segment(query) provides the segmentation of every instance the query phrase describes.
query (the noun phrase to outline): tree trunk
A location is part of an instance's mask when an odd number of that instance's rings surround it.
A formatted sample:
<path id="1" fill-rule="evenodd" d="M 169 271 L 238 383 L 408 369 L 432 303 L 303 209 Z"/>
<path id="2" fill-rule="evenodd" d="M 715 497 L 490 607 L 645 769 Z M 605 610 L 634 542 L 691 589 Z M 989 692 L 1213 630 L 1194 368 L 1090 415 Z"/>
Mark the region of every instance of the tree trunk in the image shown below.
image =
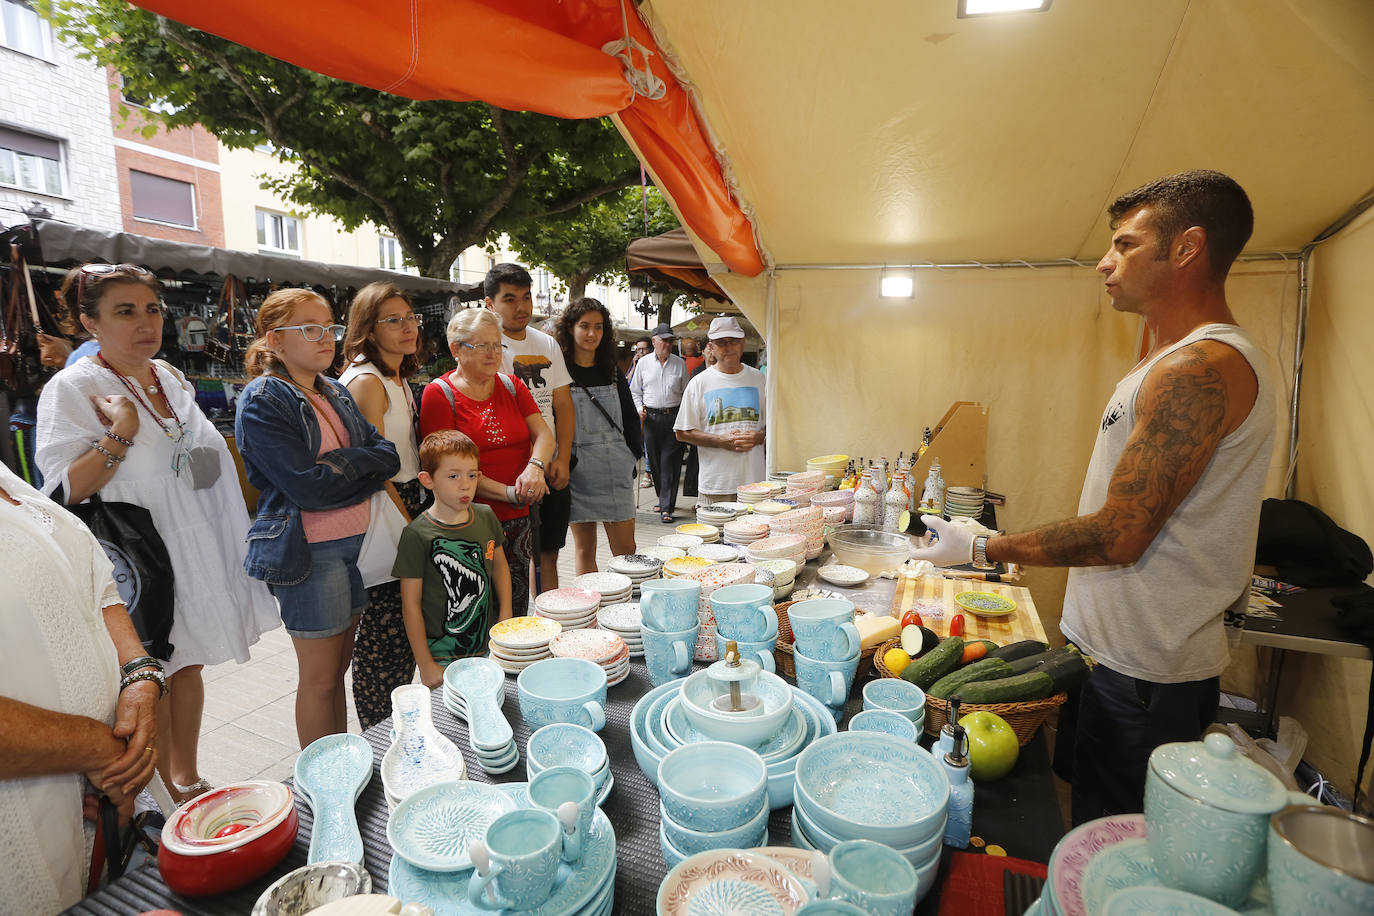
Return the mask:
<path id="1" fill-rule="evenodd" d="M 673 305 L 676 300 L 675 294 L 665 294 L 663 301 L 658 310 L 657 322 L 660 324 L 668 324 L 671 328 L 671 321 Z"/>
<path id="2" fill-rule="evenodd" d="M 567 300 L 570 305 L 585 297 L 587 284 L 591 276 L 590 272 L 578 272 L 566 278 L 562 278 L 568 289 Z"/>

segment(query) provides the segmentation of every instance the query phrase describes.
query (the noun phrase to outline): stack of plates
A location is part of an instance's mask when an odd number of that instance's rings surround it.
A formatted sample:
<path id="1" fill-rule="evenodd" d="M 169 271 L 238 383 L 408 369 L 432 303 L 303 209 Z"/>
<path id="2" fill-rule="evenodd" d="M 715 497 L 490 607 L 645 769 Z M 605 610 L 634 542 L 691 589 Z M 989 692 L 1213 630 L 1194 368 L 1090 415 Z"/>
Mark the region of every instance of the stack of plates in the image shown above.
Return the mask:
<path id="1" fill-rule="evenodd" d="M 795 574 L 799 565 L 791 559 L 760 559 L 752 562 L 756 567 L 773 575 L 774 601 L 781 601 L 786 599 L 792 594 L 795 583 Z"/>
<path id="2" fill-rule="evenodd" d="M 846 468 L 849 460 L 849 455 L 832 454 L 815 457 L 807 461 L 806 471 L 817 471 L 828 477 L 837 478 L 842 475 Z"/>
<path id="3" fill-rule="evenodd" d="M 702 557 L 685 556 L 667 561 L 664 565 L 664 578 L 674 578 L 695 572 L 710 566 L 715 565 L 715 561 Z"/>
<path id="4" fill-rule="evenodd" d="M 629 651 L 629 658 L 642 657 L 644 653 L 642 638 L 642 619 L 639 603 L 622 603 L 599 609 L 597 618 L 599 627 L 620 637 L 625 643 Z"/>
<path id="5" fill-rule="evenodd" d="M 563 626 L 559 621 L 538 616 L 512 617 L 491 627 L 489 647 L 492 657 L 507 673 L 517 674 L 533 662 L 550 657 L 549 643 L 552 638 L 562 632 Z"/>
<path id="6" fill-rule="evenodd" d="M 622 637 L 608 630 L 598 629 L 584 629 L 563 632 L 551 640 L 549 648 L 552 655 L 557 658 L 578 658 L 588 660 L 602 667 L 606 674 L 608 686 L 614 686 L 625 679 L 629 672 L 629 647 Z"/>
<path id="7" fill-rule="evenodd" d="M 720 541 L 720 529 L 714 525 L 695 523 L 688 523 L 677 526 L 675 530 L 678 535 L 693 536 L 700 538 L 702 543 L 714 543 Z"/>
<path id="8" fill-rule="evenodd" d="M 630 577 L 616 572 L 597 572 L 584 574 L 574 578 L 571 583 L 573 587 L 594 592 L 600 596 L 599 607 L 630 601 L 634 584 Z M 593 609 L 593 619 L 595 614 Z"/>
<path id="9" fill-rule="evenodd" d="M 535 615 L 557 621 L 561 624 L 563 629 L 576 629 L 594 626 L 596 609 L 601 605 L 601 593 L 584 587 L 563 587 L 541 593 L 535 597 L 533 602 Z M 630 590 L 627 584 L 624 590 L 627 597 Z"/>
<path id="10" fill-rule="evenodd" d="M 719 527 L 738 516 L 738 511 L 726 504 L 706 505 L 699 504 L 696 508 L 696 522 L 703 524 Z"/>
<path id="11" fill-rule="evenodd" d="M 844 489 L 815 494 L 811 500 L 811 505 L 821 507 L 827 524 L 838 524 L 850 522 L 852 518 L 855 491 L 851 489 Z"/>
<path id="12" fill-rule="evenodd" d="M 640 585 L 645 581 L 658 578 L 662 575 L 664 559 L 657 556 L 636 553 L 614 557 L 608 562 L 608 571 L 629 577 L 632 584 L 632 597 L 638 597 Z"/>
<path id="13" fill-rule="evenodd" d="M 637 555 L 651 557 L 659 560 L 663 563 L 686 555 L 686 550 L 680 547 L 657 545 L 637 548 Z"/>
<path id="14" fill-rule="evenodd" d="M 747 515 L 751 510 L 751 506 L 743 502 L 731 501 L 711 503 L 711 509 L 728 510 L 733 511 L 736 517 Z"/>
<path id="15" fill-rule="evenodd" d="M 767 473 L 766 480 L 770 482 L 785 482 L 789 477 L 799 472 L 783 470 Z"/>
<path id="16" fill-rule="evenodd" d="M 751 563 L 766 559 L 790 559 L 799 567 L 806 562 L 807 539 L 804 535 L 785 534 L 772 536 L 755 541 L 746 547 L 746 554 Z"/>
<path id="17" fill-rule="evenodd" d="M 799 502 L 789 499 L 773 498 L 760 502 L 754 506 L 754 512 L 759 515 L 771 517 L 781 514 L 799 506 Z"/>
<path id="18" fill-rule="evenodd" d="M 785 489 L 785 483 L 774 481 L 745 484 L 737 487 L 737 495 L 740 502 L 750 505 L 754 505 L 771 497 L 780 495 Z"/>
<path id="19" fill-rule="evenodd" d="M 809 506 L 792 510 L 772 518 L 770 522 L 770 531 L 773 536 L 798 535 L 806 538 L 805 551 L 805 558 L 809 560 L 819 556 L 824 546 L 823 508 Z"/>
<path id="20" fill-rule="evenodd" d="M 674 534 L 661 535 L 656 541 L 657 546 L 677 548 L 685 552 L 689 548 L 700 545 L 704 542 L 702 538 L 695 535 Z"/>
<path id="21" fill-rule="evenodd" d="M 723 531 L 723 543 L 734 546 L 743 547 L 752 542 L 768 535 L 768 524 L 766 519 L 750 517 L 736 519 L 725 524 Z"/>
<path id="22" fill-rule="evenodd" d="M 985 495 L 985 491 L 979 487 L 947 487 L 945 498 L 945 514 L 952 518 L 959 517 L 979 518 L 983 514 Z"/>
<path id="23" fill-rule="evenodd" d="M 724 544 L 711 543 L 689 549 L 688 556 L 709 559 L 718 563 L 736 562 L 741 558 L 742 552 L 738 547 Z"/>

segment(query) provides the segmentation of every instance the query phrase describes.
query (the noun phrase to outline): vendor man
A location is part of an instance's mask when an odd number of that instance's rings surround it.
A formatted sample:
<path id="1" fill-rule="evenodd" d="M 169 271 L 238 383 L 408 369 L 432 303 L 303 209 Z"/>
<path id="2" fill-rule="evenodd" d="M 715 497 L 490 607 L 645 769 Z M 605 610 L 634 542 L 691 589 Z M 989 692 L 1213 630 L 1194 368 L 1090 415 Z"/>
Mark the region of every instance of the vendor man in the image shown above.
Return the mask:
<path id="1" fill-rule="evenodd" d="M 640 417 L 650 472 L 658 494 L 658 509 L 662 523 L 675 521 L 675 507 L 685 449 L 673 433 L 687 380 L 685 361 L 672 352 L 674 334 L 670 325 L 661 322 L 652 333 L 652 355 L 644 356 L 637 361 L 630 384 L 631 395 Z"/>
<path id="2" fill-rule="evenodd" d="M 1009 563 L 1071 567 L 1060 630 L 1098 663 L 1079 698 L 1071 759 L 1073 822 L 1141 810 L 1148 756 L 1160 743 L 1197 740 L 1216 715 L 1220 675 L 1229 661 L 1222 616 L 1246 606 L 1262 497 L 1274 436 L 1274 397 L 1263 353 L 1236 324 L 1223 291 L 1227 272 L 1253 231 L 1253 214 L 1247 195 L 1233 179 L 1213 171 L 1191 171 L 1156 180 L 1119 198 L 1111 206 L 1112 246 L 1097 266 L 1115 310 L 1142 315 L 1154 348 L 1116 387 L 1103 413 L 1076 517 L 1021 533 L 981 536 L 931 516 L 924 519 L 940 540 L 917 554 L 939 565 Z"/>
<path id="3" fill-rule="evenodd" d="M 737 486 L 763 480 L 766 475 L 764 448 L 766 419 L 765 376 L 758 370 L 743 364 L 744 332 L 734 317 L 713 318 L 708 334 L 708 351 L 715 360 L 714 365 L 704 369 L 688 383 L 674 428 L 678 440 L 697 446 L 699 451 L 698 504 L 707 504 L 735 498 Z"/>

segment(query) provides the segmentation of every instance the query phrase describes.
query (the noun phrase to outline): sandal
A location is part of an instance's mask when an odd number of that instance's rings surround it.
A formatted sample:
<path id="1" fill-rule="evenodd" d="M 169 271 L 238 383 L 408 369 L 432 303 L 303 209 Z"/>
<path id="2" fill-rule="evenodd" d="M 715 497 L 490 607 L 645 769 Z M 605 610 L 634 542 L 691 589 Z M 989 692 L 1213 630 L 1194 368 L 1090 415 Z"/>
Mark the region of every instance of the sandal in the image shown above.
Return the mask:
<path id="1" fill-rule="evenodd" d="M 662 512 L 660 515 L 661 522 L 666 524 L 675 521 L 675 516 L 669 512 Z"/>

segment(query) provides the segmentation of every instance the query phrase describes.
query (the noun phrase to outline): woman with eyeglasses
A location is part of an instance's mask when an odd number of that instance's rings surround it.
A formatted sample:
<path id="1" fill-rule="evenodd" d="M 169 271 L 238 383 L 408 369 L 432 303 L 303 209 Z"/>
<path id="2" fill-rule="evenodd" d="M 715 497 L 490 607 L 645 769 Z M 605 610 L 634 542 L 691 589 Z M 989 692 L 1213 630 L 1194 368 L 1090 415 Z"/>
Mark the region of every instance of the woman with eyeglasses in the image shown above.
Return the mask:
<path id="1" fill-rule="evenodd" d="M 478 444 L 481 475 L 476 500 L 491 507 L 501 522 L 506 540 L 505 548 L 510 570 L 513 615 L 522 617 L 528 613 L 530 559 L 533 551 L 528 507 L 547 494 L 544 471 L 554 452 L 555 439 L 523 381 L 498 372 L 502 359 L 502 333 L 500 319 L 491 311 L 481 307 L 459 310 L 447 325 L 447 340 L 457 364 L 454 370 L 427 385 L 421 397 L 420 438 L 440 429 L 458 429 Z"/>
<path id="2" fill-rule="evenodd" d="M 69 272 L 61 292 L 73 319 L 99 342 L 99 353 L 79 359 L 49 380 L 39 400 L 36 460 L 46 482 L 45 491 L 75 505 L 98 493 L 103 501 L 131 503 L 147 509 L 167 549 L 173 570 L 174 604 L 169 657 L 161 660 L 169 693 L 159 704 L 157 767 L 173 799 L 179 803 L 210 789 L 199 773 L 197 756 L 204 698 L 201 666 L 249 659 L 249 647 L 279 622 L 268 590 L 241 575 L 249 518 L 225 439 L 197 407 L 194 388 L 179 371 L 155 357 L 162 344 L 163 313 L 159 283 L 153 273 L 133 264 L 90 264 Z M 126 600 L 132 600 L 132 582 L 125 576 Z"/>
<path id="3" fill-rule="evenodd" d="M 292 638 L 299 668 L 295 710 L 298 739 L 302 749 L 322 736 L 348 731 L 343 675 L 350 663 L 358 621 L 368 601 L 357 564 L 370 518 L 370 498 L 401 468 L 396 448 L 363 416 L 346 387 L 322 374 L 334 363 L 336 343 L 345 335 L 324 299 L 309 289 L 282 289 L 269 294 L 257 312 L 256 337 L 245 355 L 245 369 L 253 378 L 238 397 L 235 431 L 249 481 L 260 490 L 257 515 L 249 534 L 245 568 L 251 577 L 265 581 L 280 605 L 281 618 Z"/>
<path id="4" fill-rule="evenodd" d="M 418 482 L 419 462 L 415 431 L 418 408 L 407 380 L 425 360 L 420 318 L 405 293 L 392 283 L 380 282 L 364 286 L 351 301 L 343 347 L 345 368 L 338 380 L 347 387 L 364 417 L 397 448 L 401 468 L 391 480 L 412 519 L 427 507 L 429 492 Z M 357 630 L 351 669 L 354 702 L 361 727 L 365 729 L 391 714 L 391 690 L 412 682 L 416 665 L 403 623 L 399 582 L 393 581 L 368 589 L 369 603 Z"/>

